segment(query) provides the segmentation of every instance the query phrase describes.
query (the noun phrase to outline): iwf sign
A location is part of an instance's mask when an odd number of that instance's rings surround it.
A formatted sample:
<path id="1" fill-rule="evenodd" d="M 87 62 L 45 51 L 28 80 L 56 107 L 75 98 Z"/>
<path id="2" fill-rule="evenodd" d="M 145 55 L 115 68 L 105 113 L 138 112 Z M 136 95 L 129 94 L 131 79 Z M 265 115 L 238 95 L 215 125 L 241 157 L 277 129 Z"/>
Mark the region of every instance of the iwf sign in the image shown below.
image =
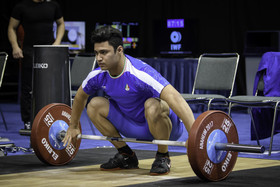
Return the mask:
<path id="1" fill-rule="evenodd" d="M 184 29 L 184 19 L 168 19 L 167 22 L 167 28 L 170 29 L 175 29 L 171 32 L 170 37 L 170 39 L 172 43 L 170 45 L 170 50 L 173 51 L 180 51 L 182 48 L 182 44 L 180 43 L 182 40 L 182 35 L 180 31 L 178 31 L 178 28 L 182 29 L 183 27 Z"/>
<path id="2" fill-rule="evenodd" d="M 154 22 L 154 39 L 155 37 L 156 50 L 157 54 L 167 56 L 176 56 L 181 57 L 191 55 L 192 53 L 196 48 L 197 41 L 197 37 L 196 36 L 198 32 L 197 28 L 197 22 L 196 20 L 188 19 L 165 19 L 163 20 L 158 20 Z"/>

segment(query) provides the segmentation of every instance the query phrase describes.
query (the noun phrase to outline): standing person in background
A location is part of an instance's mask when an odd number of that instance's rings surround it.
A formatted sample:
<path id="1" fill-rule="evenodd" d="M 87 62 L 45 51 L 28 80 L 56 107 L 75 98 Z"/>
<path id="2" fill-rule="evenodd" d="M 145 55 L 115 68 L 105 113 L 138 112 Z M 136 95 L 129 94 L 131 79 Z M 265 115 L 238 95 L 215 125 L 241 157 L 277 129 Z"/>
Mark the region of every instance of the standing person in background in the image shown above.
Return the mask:
<path id="1" fill-rule="evenodd" d="M 31 122 L 31 101 L 32 83 L 33 49 L 33 45 L 59 45 L 63 37 L 65 30 L 64 19 L 61 11 L 59 6 L 56 2 L 41 0 L 25 0 L 15 6 L 12 13 L 9 24 L 8 29 L 8 37 L 12 47 L 13 51 L 13 57 L 16 59 L 22 59 L 21 87 L 21 116 L 24 123 L 24 129 L 30 129 L 31 127 L 30 120 Z M 23 26 L 24 34 L 23 51 L 18 44 L 17 35 L 17 29 L 20 24 Z M 57 30 L 56 39 L 54 39 L 53 28 L 53 24 L 54 20 L 57 24 Z"/>

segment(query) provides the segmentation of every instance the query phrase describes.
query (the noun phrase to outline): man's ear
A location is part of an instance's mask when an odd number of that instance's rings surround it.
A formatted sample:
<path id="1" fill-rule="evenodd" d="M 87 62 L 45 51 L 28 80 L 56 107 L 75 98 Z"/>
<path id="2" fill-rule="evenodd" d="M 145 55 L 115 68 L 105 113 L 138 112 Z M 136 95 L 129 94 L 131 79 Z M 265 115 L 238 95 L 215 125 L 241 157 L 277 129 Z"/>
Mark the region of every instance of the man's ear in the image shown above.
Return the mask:
<path id="1" fill-rule="evenodd" d="M 120 44 L 120 46 L 118 46 L 117 51 L 118 53 L 122 53 L 123 52 L 123 48 Z"/>

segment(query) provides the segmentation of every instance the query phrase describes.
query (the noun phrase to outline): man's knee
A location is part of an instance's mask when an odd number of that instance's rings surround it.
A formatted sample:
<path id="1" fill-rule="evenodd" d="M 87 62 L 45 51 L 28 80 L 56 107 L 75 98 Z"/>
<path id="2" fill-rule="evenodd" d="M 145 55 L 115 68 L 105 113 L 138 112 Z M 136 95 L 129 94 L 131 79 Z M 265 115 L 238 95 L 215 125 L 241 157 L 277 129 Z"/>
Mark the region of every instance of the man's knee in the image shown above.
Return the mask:
<path id="1" fill-rule="evenodd" d="M 92 98 L 90 102 L 88 104 L 87 109 L 87 113 L 89 117 L 93 117 L 94 116 L 96 117 L 97 115 L 101 115 L 105 117 L 109 116 L 108 115 L 109 109 L 109 103 L 108 99 L 107 99 L 103 97 L 96 97 Z"/>
<path id="2" fill-rule="evenodd" d="M 159 118 L 163 118 L 168 117 L 169 113 L 169 108 L 168 104 L 164 101 L 159 99 L 153 98 L 149 98 L 151 99 L 146 100 L 145 105 L 145 116 L 147 120 L 159 121 Z"/>

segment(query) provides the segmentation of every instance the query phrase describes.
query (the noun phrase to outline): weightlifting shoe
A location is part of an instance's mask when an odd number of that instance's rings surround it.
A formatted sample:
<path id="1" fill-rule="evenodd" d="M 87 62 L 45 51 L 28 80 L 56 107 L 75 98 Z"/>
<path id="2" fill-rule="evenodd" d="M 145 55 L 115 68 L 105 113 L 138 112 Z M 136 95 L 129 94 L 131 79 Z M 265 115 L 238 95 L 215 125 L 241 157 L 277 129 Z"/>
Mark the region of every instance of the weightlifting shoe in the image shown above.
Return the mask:
<path id="1" fill-rule="evenodd" d="M 150 171 L 150 175 L 164 175 L 169 173 L 170 171 L 171 166 L 171 162 L 169 157 L 166 157 L 156 156 L 156 158 L 152 165 L 152 167 Z"/>
<path id="2" fill-rule="evenodd" d="M 136 155 L 133 151 L 133 155 L 130 155 L 123 153 L 122 154 L 118 153 L 113 157 L 115 158 L 110 158 L 108 162 L 101 165 L 100 168 L 103 171 L 109 171 L 123 169 L 136 169 L 140 168 L 138 166 L 138 160 Z"/>

